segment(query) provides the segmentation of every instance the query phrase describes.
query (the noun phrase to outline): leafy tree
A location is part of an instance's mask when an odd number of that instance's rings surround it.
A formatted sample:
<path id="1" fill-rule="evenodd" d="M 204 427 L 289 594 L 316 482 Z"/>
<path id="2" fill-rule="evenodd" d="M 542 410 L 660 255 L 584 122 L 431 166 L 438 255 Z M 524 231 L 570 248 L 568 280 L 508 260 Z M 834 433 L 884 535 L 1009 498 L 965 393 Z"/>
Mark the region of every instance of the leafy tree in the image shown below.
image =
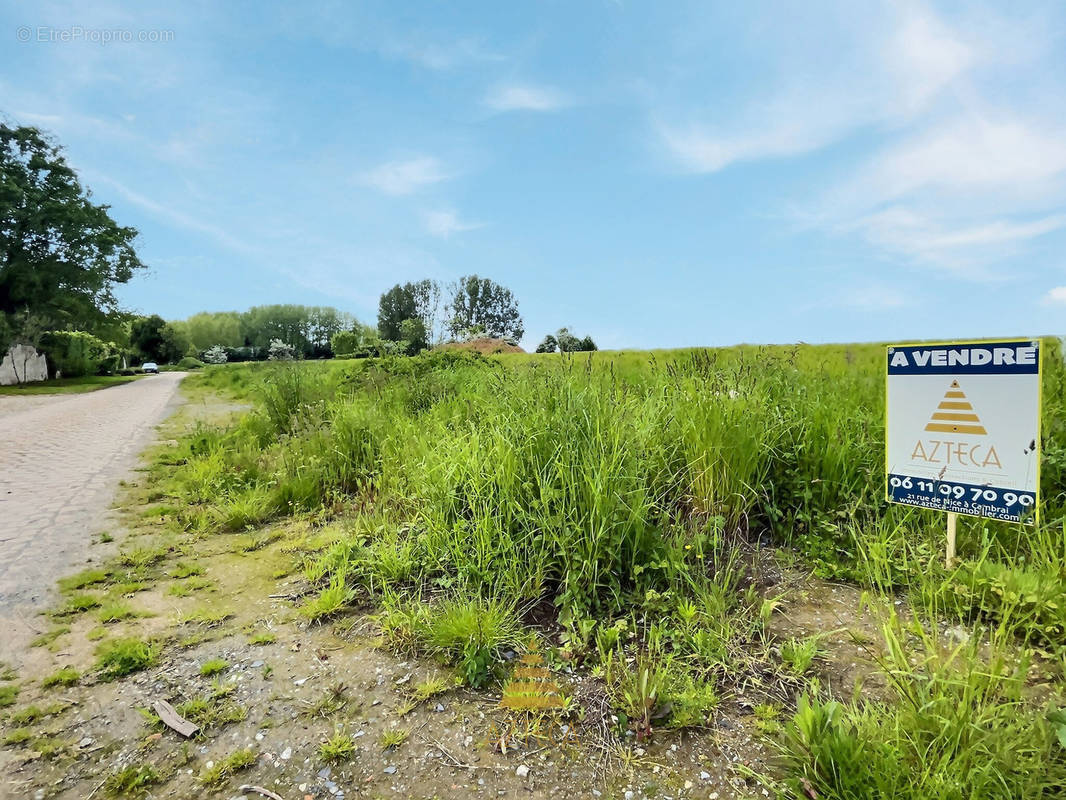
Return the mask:
<path id="1" fill-rule="evenodd" d="M 555 336 L 548 334 L 536 348 L 536 353 L 553 353 L 557 351 L 558 347 L 558 342 Z"/>
<path id="2" fill-rule="evenodd" d="M 391 341 L 398 341 L 402 339 L 401 324 L 405 320 L 414 318 L 418 316 L 417 302 L 411 289 L 412 284 L 402 285 L 398 284 L 382 294 L 379 300 L 378 323 L 378 331 L 382 338 Z"/>
<path id="3" fill-rule="evenodd" d="M 189 351 L 191 342 L 180 324 L 167 323 L 162 330 L 163 343 L 160 352 L 162 359 L 169 363 L 175 363 L 185 356 Z"/>
<path id="4" fill-rule="evenodd" d="M 338 332 L 333 336 L 331 344 L 333 352 L 336 357 L 365 357 L 382 355 L 383 349 L 383 341 L 373 327 L 355 323 L 351 330 Z"/>
<path id="5" fill-rule="evenodd" d="M 159 315 L 136 317 L 131 324 L 130 343 L 144 360 L 166 362 L 165 352 L 166 342 L 164 331 L 168 323 Z"/>
<path id="6" fill-rule="evenodd" d="M 291 345 L 286 343 L 279 339 L 275 339 L 270 342 L 268 350 L 268 360 L 275 361 L 289 361 L 294 360 L 297 356 L 298 350 Z"/>
<path id="7" fill-rule="evenodd" d="M 91 334 L 81 331 L 52 331 L 41 336 L 39 345 L 46 356 L 51 374 L 59 372 L 65 377 L 79 377 L 100 374 L 112 371 L 117 365 L 118 355 L 111 346 Z"/>
<path id="8" fill-rule="evenodd" d="M 559 329 L 556 336 L 560 352 L 574 352 L 580 350 L 580 339 L 570 332 L 568 328 L 564 327 Z"/>
<path id="9" fill-rule="evenodd" d="M 331 343 L 331 348 L 335 357 L 350 357 L 354 355 L 358 349 L 360 344 L 360 335 L 354 331 L 339 331 L 332 336 Z"/>
<path id="10" fill-rule="evenodd" d="M 580 338 L 570 332 L 569 328 L 563 327 L 557 332 L 556 337 L 560 352 L 570 352 L 593 351 L 597 349 L 596 345 L 590 336 Z"/>
<path id="11" fill-rule="evenodd" d="M 423 320 L 419 318 L 411 318 L 403 321 L 400 326 L 402 335 L 401 342 L 405 345 L 405 349 L 408 355 L 416 355 L 421 351 L 428 348 L 427 333 Z"/>
<path id="12" fill-rule="evenodd" d="M 209 364 L 223 364 L 227 362 L 228 358 L 225 349 L 222 345 L 215 345 L 204 352 L 203 357 L 203 361 Z"/>
<path id="13" fill-rule="evenodd" d="M 240 347 L 245 345 L 245 341 L 240 313 L 235 311 L 226 312 L 202 312 L 191 316 L 183 322 L 188 337 L 194 347 L 200 352 L 216 345 L 227 347 Z"/>
<path id="14" fill-rule="evenodd" d="M 379 300 L 378 329 L 381 338 L 392 341 L 401 341 L 405 338 L 401 327 L 406 320 L 419 320 L 425 332 L 423 338 L 427 346 L 438 338 L 438 324 L 437 319 L 441 294 L 440 286 L 437 282 L 427 279 L 396 285 L 383 294 Z"/>
<path id="15" fill-rule="evenodd" d="M 333 333 L 351 327 L 356 323 L 351 315 L 329 307 L 313 307 L 289 304 L 254 306 L 241 315 L 241 325 L 245 344 L 266 350 L 275 338 L 290 344 L 305 357 L 318 357 L 331 355 L 330 342 Z"/>
<path id="16" fill-rule="evenodd" d="M 17 340 L 36 342 L 45 331 L 66 328 L 92 328 L 117 310 L 114 285 L 128 282 L 144 266 L 134 250 L 135 228 L 121 226 L 110 217 L 108 205 L 93 204 L 90 192 L 82 187 L 59 147 L 34 127 L 13 127 L 0 122 L 0 347 Z"/>
<path id="17" fill-rule="evenodd" d="M 306 336 L 312 347 L 312 355 L 319 356 L 325 356 L 332 355 L 331 342 L 333 335 L 338 332 L 355 326 L 357 322 L 352 315 L 332 307 L 315 306 L 307 308 L 307 325 Z"/>
<path id="18" fill-rule="evenodd" d="M 524 333 L 523 323 L 516 300 L 510 290 L 491 280 L 474 275 L 462 277 L 450 287 L 452 295 L 448 307 L 449 316 L 448 327 L 453 336 L 460 336 L 476 326 L 480 326 L 487 336 L 518 341 Z"/>

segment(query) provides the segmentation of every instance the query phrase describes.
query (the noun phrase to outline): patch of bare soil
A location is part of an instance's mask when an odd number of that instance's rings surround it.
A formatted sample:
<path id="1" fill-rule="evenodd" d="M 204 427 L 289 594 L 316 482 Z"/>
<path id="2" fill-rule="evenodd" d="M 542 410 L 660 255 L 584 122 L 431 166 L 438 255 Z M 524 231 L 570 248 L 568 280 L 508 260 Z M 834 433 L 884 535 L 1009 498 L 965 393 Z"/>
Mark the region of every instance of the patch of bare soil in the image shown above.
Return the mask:
<path id="1" fill-rule="evenodd" d="M 51 651 L 36 647 L 16 707 L 63 708 L 30 724 L 32 740 L 0 749 L 1 796 L 79 798 L 100 795 L 107 778 L 128 767 L 150 766 L 160 780 L 146 788 L 148 797 L 241 796 L 241 785 L 258 785 L 284 798 L 409 797 L 747 797 L 754 791 L 732 768 L 741 762 L 759 768 L 766 754 L 735 704 L 725 704 L 717 728 L 696 734 L 659 733 L 651 744 L 624 751 L 607 750 L 599 734 L 601 708 L 589 708 L 586 721 L 574 718 L 572 736 L 557 735 L 500 753 L 498 743 L 510 720 L 497 706 L 500 695 L 455 687 L 450 671 L 435 662 L 390 655 L 363 634 L 338 635 L 332 626 L 307 627 L 293 608 L 302 579 L 273 577 L 295 566 L 283 540 L 249 553 L 241 537 L 216 537 L 195 560 L 206 569 L 196 578 L 169 578 L 131 596 L 129 603 L 146 616 L 105 626 L 107 637 L 137 636 L 167 641 L 159 665 L 111 683 L 92 676 L 73 687 L 42 689 L 40 678 L 65 665 L 93 676 L 95 637 L 102 626 L 90 611 L 76 617 Z M 219 718 L 190 740 L 150 722 L 145 713 L 160 698 L 177 706 L 203 700 Z M 254 763 L 223 782 L 216 791 L 202 781 L 212 767 L 243 747 L 254 752 Z M 331 763 L 324 760 L 319 747 L 339 732 L 350 737 L 356 748 L 350 757 Z M 562 674 L 559 681 L 592 704 L 602 693 L 592 678 Z M 443 677 L 449 688 L 418 703 L 411 699 L 416 687 L 433 677 Z M 202 665 L 217 659 L 226 664 L 217 675 L 201 676 Z M 365 631 L 364 620 L 356 616 L 340 629 Z M 176 597 L 192 579 L 199 588 L 188 597 Z M 17 728 L 10 713 L 3 727 L 5 737 Z M 404 741 L 386 748 L 390 732 Z M 237 553 L 218 549 L 237 544 Z M 59 749 L 50 754 L 41 740 Z M 143 546 L 152 546 L 150 531 Z"/>
<path id="2" fill-rule="evenodd" d="M 820 679 L 823 686 L 836 694 L 850 696 L 856 685 L 861 685 L 865 696 L 879 698 L 887 687 L 877 662 L 883 645 L 882 622 L 890 612 L 887 599 L 872 597 L 853 585 L 826 582 L 808 578 L 790 592 L 784 609 L 770 618 L 766 631 L 779 643 L 774 647 L 779 654 L 783 644 L 812 637 L 817 640 L 817 654 L 810 671 Z"/>
<path id="3" fill-rule="evenodd" d="M 484 337 L 462 342 L 451 342 L 440 344 L 434 348 L 438 350 L 465 350 L 485 354 L 512 353 L 525 353 L 521 347 L 506 340 L 497 338 Z"/>

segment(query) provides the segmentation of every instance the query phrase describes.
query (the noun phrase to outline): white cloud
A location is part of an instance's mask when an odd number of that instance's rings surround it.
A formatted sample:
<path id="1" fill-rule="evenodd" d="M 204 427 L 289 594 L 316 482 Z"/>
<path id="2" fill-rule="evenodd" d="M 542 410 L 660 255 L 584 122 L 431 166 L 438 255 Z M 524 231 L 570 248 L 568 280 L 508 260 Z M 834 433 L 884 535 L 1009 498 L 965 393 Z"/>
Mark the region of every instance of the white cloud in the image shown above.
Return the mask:
<path id="1" fill-rule="evenodd" d="M 462 220 L 454 210 L 438 210 L 425 213 L 425 223 L 427 232 L 438 237 L 447 238 L 456 233 L 478 229 L 484 227 L 484 223 Z"/>
<path id="2" fill-rule="evenodd" d="M 438 159 L 427 156 L 420 156 L 409 159 L 392 161 L 382 164 L 362 176 L 363 181 L 389 195 L 407 195 L 431 185 L 448 179 L 450 176 Z"/>
<path id="3" fill-rule="evenodd" d="M 973 223 L 953 223 L 939 219 L 936 215 L 921 214 L 907 207 L 894 206 L 865 216 L 843 227 L 860 233 L 869 241 L 886 251 L 977 279 L 991 277 L 984 265 L 1017 250 L 1029 240 L 1066 228 L 1066 214 L 1056 214 L 1020 221 L 999 218 Z"/>
<path id="4" fill-rule="evenodd" d="M 882 52 L 882 62 L 896 92 L 894 100 L 900 110 L 908 114 L 920 110 L 942 90 L 974 64 L 975 54 L 970 46 L 962 41 L 959 35 L 930 12 L 917 6 L 912 6 L 905 11 L 897 27 L 889 37 Z"/>
<path id="5" fill-rule="evenodd" d="M 1053 287 L 1048 291 L 1044 298 L 1044 303 L 1047 304 L 1066 305 L 1066 286 Z"/>
<path id="6" fill-rule="evenodd" d="M 746 130 L 740 133 L 720 133 L 699 125 L 676 126 L 660 125 L 660 134 L 669 151 L 686 169 L 699 173 L 716 172 L 734 163 L 753 160 L 793 156 L 821 148 L 838 137 L 838 127 L 824 120 L 821 125 L 811 122 L 781 123 L 768 126 L 761 130 Z"/>
<path id="7" fill-rule="evenodd" d="M 863 26 L 869 37 L 853 50 L 842 48 L 840 57 L 827 68 L 819 52 L 816 63 L 782 63 L 775 90 L 740 107 L 715 109 L 711 116 L 729 111 L 730 117 L 710 122 L 707 118 L 680 122 L 676 113 L 657 111 L 657 134 L 671 157 L 684 169 L 698 173 L 712 173 L 739 162 L 771 158 L 791 157 L 813 152 L 841 140 L 870 125 L 900 125 L 929 107 L 938 97 L 977 63 L 973 48 L 931 12 L 914 3 L 890 12 L 887 19 L 866 20 Z"/>
<path id="8" fill-rule="evenodd" d="M 546 112 L 556 111 L 568 106 L 571 102 L 567 95 L 554 88 L 525 85 L 510 85 L 496 88 L 488 94 L 485 100 L 486 105 L 496 111 L 523 111 Z"/>
<path id="9" fill-rule="evenodd" d="M 426 68 L 439 71 L 451 69 L 466 63 L 488 62 L 502 60 L 500 56 L 487 50 L 478 38 L 465 38 L 450 42 L 432 42 L 390 37 L 379 47 L 382 55 L 405 60 Z"/>
<path id="10" fill-rule="evenodd" d="M 855 194 L 864 196 L 868 203 L 885 201 L 926 188 L 945 192 L 970 193 L 976 190 L 1004 190 L 1015 194 L 1020 189 L 1038 190 L 1066 170 L 1066 130 L 1046 130 L 1015 115 L 1004 114 L 994 120 L 966 115 L 929 129 L 898 145 L 890 147 L 873 159 L 855 180 Z"/>
<path id="11" fill-rule="evenodd" d="M 847 33 L 833 59 L 811 58 L 809 51 L 780 46 L 781 53 L 766 62 L 780 74 L 765 96 L 699 113 L 671 113 L 660 105 L 655 112 L 658 140 L 675 163 L 689 173 L 712 174 L 738 163 L 803 156 L 834 146 L 844 157 L 805 162 L 816 170 L 814 179 L 786 202 L 802 210 L 791 215 L 799 226 L 863 239 L 872 252 L 898 264 L 929 266 L 969 279 L 983 280 L 1007 274 L 991 265 L 1032 248 L 1037 238 L 1066 228 L 1066 116 L 1055 102 L 1060 84 L 1048 79 L 1048 65 L 1038 57 L 1023 58 L 1016 55 L 1023 27 L 1039 53 L 1043 36 L 1035 21 L 999 20 L 986 12 L 957 14 L 950 23 L 917 0 L 883 6 L 887 13 L 862 19 L 845 11 L 817 29 L 822 36 L 838 22 Z M 771 31 L 761 31 L 757 48 L 773 47 Z M 847 173 L 835 172 L 842 163 L 850 165 Z"/>

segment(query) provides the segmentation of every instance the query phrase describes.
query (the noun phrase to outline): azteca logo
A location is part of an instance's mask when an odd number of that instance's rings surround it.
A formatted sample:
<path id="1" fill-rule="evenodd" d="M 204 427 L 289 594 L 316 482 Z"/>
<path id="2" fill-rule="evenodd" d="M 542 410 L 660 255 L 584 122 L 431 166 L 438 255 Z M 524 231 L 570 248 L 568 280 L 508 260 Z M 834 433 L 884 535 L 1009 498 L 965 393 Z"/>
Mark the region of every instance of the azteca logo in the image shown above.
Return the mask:
<path id="1" fill-rule="evenodd" d="M 947 438 L 918 440 L 912 451 L 911 460 L 934 464 L 1003 469 L 994 446 L 986 444 L 979 439 L 974 440 L 968 437 L 983 437 L 987 435 L 987 431 L 957 380 L 953 380 L 924 430 L 933 433 L 967 437 L 962 439 Z"/>

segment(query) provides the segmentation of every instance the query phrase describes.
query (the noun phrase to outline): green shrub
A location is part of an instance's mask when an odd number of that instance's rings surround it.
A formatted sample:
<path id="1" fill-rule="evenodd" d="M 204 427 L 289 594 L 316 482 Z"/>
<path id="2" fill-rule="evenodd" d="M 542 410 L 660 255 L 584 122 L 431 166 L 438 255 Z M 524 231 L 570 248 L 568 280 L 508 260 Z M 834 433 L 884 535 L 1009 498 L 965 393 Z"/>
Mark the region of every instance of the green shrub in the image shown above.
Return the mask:
<path id="1" fill-rule="evenodd" d="M 201 782 L 208 786 L 218 786 L 228 777 L 236 772 L 247 768 L 253 765 L 258 757 L 252 749 L 241 749 L 236 751 L 224 758 L 216 761 L 212 767 L 204 771 L 200 777 Z"/>
<path id="2" fill-rule="evenodd" d="M 319 748 L 319 756 L 321 760 L 330 763 L 350 760 L 354 755 L 357 749 L 354 740 L 350 735 L 339 732 L 328 740 L 322 743 Z"/>
<path id="3" fill-rule="evenodd" d="M 161 648 L 160 643 L 131 638 L 123 638 L 101 643 L 97 648 L 97 667 L 103 679 L 110 680 L 153 666 L 157 663 Z"/>
<path id="4" fill-rule="evenodd" d="M 60 370 L 64 377 L 80 377 L 99 374 L 105 374 L 116 367 L 117 358 L 111 346 L 91 334 L 80 331 L 52 331 L 42 336 L 40 348 L 46 355 L 51 373 Z"/>
<path id="5" fill-rule="evenodd" d="M 175 366 L 180 370 L 191 370 L 200 369 L 205 366 L 204 362 L 194 357 L 186 356 L 179 360 Z"/>
<path id="6" fill-rule="evenodd" d="M 150 786 L 160 781 L 161 777 L 150 764 L 135 764 L 126 767 L 118 772 L 109 776 L 103 784 L 105 794 L 110 797 L 121 798 L 139 798 L 146 795 Z"/>
<path id="7" fill-rule="evenodd" d="M 70 687 L 78 683 L 81 676 L 78 670 L 72 667 L 66 667 L 58 670 L 42 680 L 42 688 L 48 688 L 56 686 Z"/>
<path id="8" fill-rule="evenodd" d="M 14 704 L 21 688 L 14 684 L 5 684 L 0 686 L 0 707 L 6 707 Z"/>
<path id="9" fill-rule="evenodd" d="M 514 610 L 498 601 L 472 600 L 447 600 L 432 608 L 420 634 L 429 650 L 443 655 L 449 662 L 457 665 L 466 682 L 475 687 L 484 685 L 492 675 L 499 660 L 499 652 L 506 647 L 517 646 L 520 626 Z"/>
<path id="10" fill-rule="evenodd" d="M 209 677 L 220 673 L 224 671 L 229 667 L 229 663 L 222 659 L 212 659 L 203 663 L 200 668 L 200 676 Z"/>
<path id="11" fill-rule="evenodd" d="M 817 697 L 801 696 L 796 712 L 778 743 L 789 775 L 785 782 L 789 796 L 798 799 L 814 796 L 835 800 L 923 800 L 927 798 L 1016 800 L 1052 797 L 1066 785 L 1066 750 L 1044 712 L 1026 703 L 1023 694 L 1027 664 L 1007 655 L 1002 637 L 994 637 L 988 650 L 977 634 L 964 646 L 950 649 L 915 622 L 905 629 L 893 622 L 885 626 L 887 652 L 883 663 L 893 696 L 885 702 L 857 699 L 847 704 Z M 916 650 L 904 644 L 917 640 Z"/>

